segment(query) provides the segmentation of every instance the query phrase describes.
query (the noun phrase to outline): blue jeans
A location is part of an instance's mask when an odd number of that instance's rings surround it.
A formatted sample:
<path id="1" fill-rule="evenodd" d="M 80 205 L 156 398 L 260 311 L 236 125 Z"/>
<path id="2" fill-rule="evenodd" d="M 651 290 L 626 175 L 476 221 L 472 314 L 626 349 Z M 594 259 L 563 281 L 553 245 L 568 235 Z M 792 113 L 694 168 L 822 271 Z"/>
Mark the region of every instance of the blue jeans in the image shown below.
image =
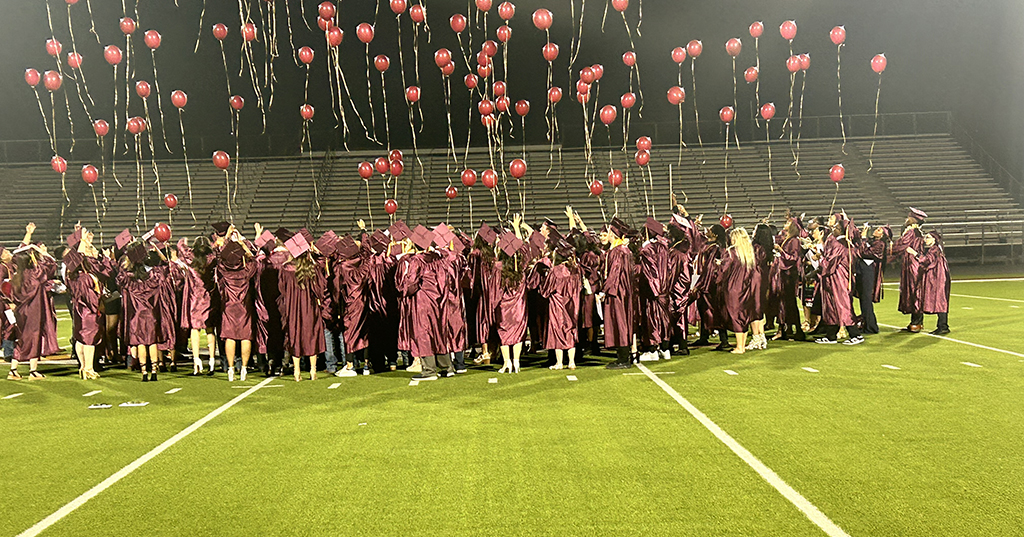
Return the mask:
<path id="1" fill-rule="evenodd" d="M 9 361 L 13 359 L 14 353 L 14 341 L 5 339 L 2 343 L 3 356 Z"/>
<path id="2" fill-rule="evenodd" d="M 339 362 L 344 365 L 346 358 L 345 343 L 340 331 L 332 330 L 326 327 L 324 332 L 326 341 L 325 362 L 326 369 L 329 373 L 333 373 L 337 371 Z"/>

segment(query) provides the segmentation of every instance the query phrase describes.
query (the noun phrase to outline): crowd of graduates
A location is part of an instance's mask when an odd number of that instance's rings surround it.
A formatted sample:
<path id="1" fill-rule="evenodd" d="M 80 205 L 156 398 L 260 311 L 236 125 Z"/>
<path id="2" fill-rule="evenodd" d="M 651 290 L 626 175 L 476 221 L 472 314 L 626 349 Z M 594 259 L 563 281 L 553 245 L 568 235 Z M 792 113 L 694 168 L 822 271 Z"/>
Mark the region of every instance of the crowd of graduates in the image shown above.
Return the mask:
<path id="1" fill-rule="evenodd" d="M 921 332 L 925 313 L 939 316 L 934 334 L 948 334 L 949 273 L 939 233 L 922 229 L 927 215 L 913 207 L 898 237 L 889 226 L 857 225 L 845 212 L 813 218 L 788 214 L 778 229 L 765 219 L 748 230 L 723 219 L 708 226 L 672 199 L 672 213 L 667 222 L 649 218 L 635 228 L 618 218 L 592 229 L 568 206 L 563 223 L 547 219 L 530 227 L 519 214 L 494 228 L 484 223 L 470 234 L 445 224 L 411 227 L 399 219 L 385 229 L 364 229 L 353 236 L 328 231 L 317 239 L 307 229 L 270 231 L 256 224 L 251 240 L 228 222 L 214 223 L 211 234 L 161 243 L 152 232 L 137 238 L 125 229 L 106 250 L 94 245 L 94 234 L 80 225 L 52 255 L 45 245 L 33 242 L 34 224 L 29 224 L 19 247 L 0 253 L 3 353 L 12 365 L 7 379 L 22 380 L 18 363 L 29 362 L 28 379 L 46 378 L 38 369 L 39 358 L 59 353 L 54 295 L 66 293 L 73 326 L 71 340 L 81 379 L 96 379 L 100 369 L 122 363 L 142 373 L 142 381 L 156 381 L 160 371 L 176 370 L 181 357 L 192 356 L 192 375 L 215 375 L 218 355 L 229 380 L 245 380 L 252 367 L 271 375 L 293 374 L 298 382 L 305 368 L 314 381 L 320 369 L 340 377 L 405 368 L 422 381 L 464 373 L 470 363 L 484 366 L 501 360 L 500 373 L 519 373 L 522 354 L 547 352 L 551 369 L 575 369 L 577 355 L 605 350 L 616 358 L 605 367 L 624 370 L 637 361 L 669 359 L 703 346 L 738 354 L 767 348 L 770 339 L 858 345 L 879 329 L 872 307 L 882 299 L 884 270 L 890 262 L 900 264 L 900 312 L 911 316 L 906 331 Z"/>

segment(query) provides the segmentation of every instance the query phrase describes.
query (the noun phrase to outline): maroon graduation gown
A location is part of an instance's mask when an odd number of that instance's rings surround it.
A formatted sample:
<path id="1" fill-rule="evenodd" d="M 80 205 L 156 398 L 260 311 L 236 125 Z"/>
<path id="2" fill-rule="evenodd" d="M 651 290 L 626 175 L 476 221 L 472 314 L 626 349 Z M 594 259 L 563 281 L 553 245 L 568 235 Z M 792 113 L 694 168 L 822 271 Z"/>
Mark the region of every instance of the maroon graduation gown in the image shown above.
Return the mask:
<path id="1" fill-rule="evenodd" d="M 717 285 L 719 266 L 716 262 L 721 257 L 721 247 L 716 243 L 707 243 L 700 251 L 695 261 L 694 272 L 697 281 L 691 292 L 699 312 L 702 330 L 709 332 L 721 326 L 724 321 L 723 316 L 723 306 L 720 301 L 720 296 L 717 290 Z"/>
<path id="2" fill-rule="evenodd" d="M 9 321 L 5 312 L 15 305 L 10 279 L 13 274 L 13 267 L 6 264 L 0 263 L 0 339 L 13 341 L 17 340 L 18 329 L 16 324 L 13 324 Z"/>
<path id="3" fill-rule="evenodd" d="M 841 242 L 834 235 L 830 235 L 825 239 L 823 255 L 820 261 L 820 278 L 822 309 L 822 320 L 826 325 L 841 326 L 853 326 L 853 318 L 851 272 L 852 253 L 844 238 Z"/>
<path id="4" fill-rule="evenodd" d="M 281 316 L 284 333 L 285 348 L 295 357 L 315 356 L 326 351 L 323 314 L 326 289 L 326 279 L 322 267 L 317 266 L 313 278 L 300 284 L 296 278 L 294 263 L 288 263 L 278 269 L 278 282 L 280 293 L 276 300 Z"/>
<path id="5" fill-rule="evenodd" d="M 122 296 L 122 306 L 126 323 L 127 339 L 129 346 L 154 345 L 162 341 L 159 320 L 159 297 L 161 286 L 166 276 L 164 267 L 156 267 L 149 270 L 147 278 L 143 280 L 138 279 L 133 272 L 120 272 L 117 277 L 121 288 Z"/>
<path id="6" fill-rule="evenodd" d="M 627 246 L 621 245 L 608 250 L 605 261 L 605 275 L 603 289 L 605 295 L 603 306 L 604 310 L 605 344 L 606 348 L 631 347 L 633 342 L 634 318 L 634 295 L 633 280 L 635 269 L 632 253 Z"/>
<path id="7" fill-rule="evenodd" d="M 354 353 L 369 347 L 369 328 L 368 324 L 370 311 L 367 305 L 369 294 L 368 286 L 369 266 L 369 255 L 361 253 L 358 257 L 343 261 L 336 269 L 341 279 L 340 283 L 342 307 L 342 322 L 346 353 Z"/>
<path id="8" fill-rule="evenodd" d="M 669 275 L 669 262 L 668 245 L 661 239 L 646 242 L 640 251 L 639 303 L 641 319 L 641 343 L 646 346 L 656 346 L 670 339 L 669 298 L 670 289 L 666 285 Z"/>
<path id="9" fill-rule="evenodd" d="M 476 331 L 478 342 L 482 344 L 495 342 L 497 338 L 496 334 L 498 314 L 497 308 L 502 294 L 501 285 L 501 262 L 492 259 L 489 263 L 481 258 L 475 276 L 474 291 L 477 297 L 476 314 Z"/>
<path id="10" fill-rule="evenodd" d="M 919 257 L 922 274 L 922 303 L 921 307 L 923 312 L 929 314 L 948 313 L 951 282 L 949 269 L 942 246 L 935 244 Z"/>
<path id="11" fill-rule="evenodd" d="M 591 293 L 587 294 L 585 287 L 581 292 L 579 319 L 579 329 L 587 329 L 594 328 L 600 325 L 601 321 L 596 309 L 596 294 L 601 288 L 601 278 L 602 259 L 598 254 L 592 251 L 586 251 L 579 257 L 579 266 L 582 272 L 582 276 L 590 283 Z"/>
<path id="12" fill-rule="evenodd" d="M 467 347 L 466 321 L 462 289 L 464 274 L 467 269 L 465 260 L 461 254 L 448 250 L 443 250 L 441 259 L 438 264 L 439 287 L 441 291 L 441 298 L 440 311 L 441 315 L 440 324 L 441 332 L 439 340 L 439 353 L 450 353 L 464 351 Z"/>
<path id="13" fill-rule="evenodd" d="M 885 241 L 872 238 L 862 242 L 860 249 L 860 257 L 866 260 L 872 260 L 875 268 L 875 280 L 872 298 L 872 302 L 879 303 L 884 296 L 884 270 L 887 259 L 887 246 Z"/>
<path id="14" fill-rule="evenodd" d="M 222 339 L 241 340 L 253 340 L 254 332 L 253 328 L 255 307 L 254 287 L 253 283 L 259 270 L 259 262 L 255 259 L 245 261 L 241 267 L 229 268 L 219 262 L 216 268 L 218 287 L 220 293 L 222 313 L 219 335 Z"/>
<path id="15" fill-rule="evenodd" d="M 105 315 L 100 311 L 102 291 L 108 278 L 112 276 L 114 269 L 113 263 L 108 257 L 88 258 L 88 270 L 84 262 L 78 268 L 67 275 L 69 293 L 75 313 L 74 317 L 73 336 L 75 341 L 86 345 L 95 346 L 101 342 L 105 334 L 106 324 Z"/>
<path id="16" fill-rule="evenodd" d="M 210 316 L 211 296 L 202 275 L 189 265 L 182 263 L 180 267 L 183 273 L 182 277 L 183 281 L 181 312 L 180 320 L 182 328 L 193 330 L 202 330 L 209 327 L 208 322 Z M 208 265 L 207 270 L 212 269 Z"/>
<path id="17" fill-rule="evenodd" d="M 581 292 L 583 288 L 581 272 L 578 267 L 570 267 L 568 263 L 563 263 L 554 267 L 548 274 L 540 291 L 541 295 L 548 301 L 548 316 L 544 339 L 544 347 L 548 349 L 567 350 L 575 347 L 578 340 L 578 320 Z"/>
<path id="18" fill-rule="evenodd" d="M 799 305 L 803 279 L 802 270 L 803 266 L 801 245 L 798 237 L 795 236 L 784 240 L 782 247 L 776 260 L 780 272 L 779 285 L 782 304 L 795 304 Z M 799 308 L 796 309 L 797 318 L 789 319 L 786 313 L 786 307 L 779 307 L 779 321 L 789 326 L 799 327 Z"/>
<path id="19" fill-rule="evenodd" d="M 57 265 L 52 257 L 43 255 L 37 265 L 25 270 L 20 288 L 13 289 L 13 296 L 16 307 L 15 311 L 16 323 L 20 329 L 20 333 L 15 351 L 15 360 L 24 361 L 54 354 L 59 351 L 56 334 L 56 318 L 51 297 L 49 296 L 50 280 L 55 276 Z"/>
<path id="20" fill-rule="evenodd" d="M 921 296 L 921 276 L 918 258 L 910 254 L 906 249 L 910 248 L 919 253 L 924 250 L 923 237 L 919 228 L 907 228 L 901 236 L 892 246 L 892 254 L 901 258 L 900 295 L 898 309 L 902 314 L 914 314 L 922 311 Z"/>
<path id="21" fill-rule="evenodd" d="M 407 308 L 402 311 L 400 322 L 400 335 L 404 330 L 406 339 L 405 343 L 413 357 L 424 357 L 438 354 L 438 346 L 437 338 L 439 333 L 441 292 L 438 286 L 439 255 L 433 252 L 426 252 L 413 255 L 405 255 L 399 261 L 399 267 L 396 277 L 396 286 L 399 296 L 407 298 Z"/>
<path id="22" fill-rule="evenodd" d="M 722 326 L 736 333 L 745 332 L 751 321 L 755 320 L 757 296 L 759 285 L 754 282 L 760 278 L 755 267 L 747 268 L 736 254 L 734 248 L 728 248 L 722 256 L 716 284 L 717 291 L 720 296 L 719 301 L 723 307 L 722 312 L 724 313 Z"/>

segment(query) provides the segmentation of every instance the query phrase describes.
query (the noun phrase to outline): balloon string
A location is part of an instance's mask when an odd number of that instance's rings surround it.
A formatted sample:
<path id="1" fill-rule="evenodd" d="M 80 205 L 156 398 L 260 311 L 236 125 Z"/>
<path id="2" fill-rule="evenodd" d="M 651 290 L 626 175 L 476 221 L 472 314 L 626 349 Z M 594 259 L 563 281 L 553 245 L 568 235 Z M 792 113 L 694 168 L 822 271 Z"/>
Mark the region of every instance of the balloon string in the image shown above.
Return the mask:
<path id="1" fill-rule="evenodd" d="M 791 125 L 794 101 L 794 94 L 796 73 L 791 73 L 790 78 L 789 101 L 787 117 L 783 125 L 782 132 L 780 135 L 779 139 L 781 139 L 789 133 L 791 135 L 791 131 L 792 125 Z M 790 141 L 792 139 L 790 135 Z"/>
<path id="2" fill-rule="evenodd" d="M 35 95 L 48 137 L 48 142 L 50 143 L 51 149 L 54 155 L 57 154 L 55 138 L 52 131 L 40 98 L 38 88 L 33 86 L 33 89 Z"/>
<path id="3" fill-rule="evenodd" d="M 227 170 L 225 168 L 224 173 L 226 189 L 225 203 L 226 207 L 226 215 L 228 220 L 231 221 L 233 218 L 231 206 L 231 199 L 230 176 Z M 237 161 L 236 164 L 237 167 Z"/>
<path id="4" fill-rule="evenodd" d="M 96 39 L 98 45 L 102 46 L 102 43 L 98 34 L 96 30 L 91 6 L 91 0 L 86 0 L 87 9 L 89 14 L 90 20 L 90 33 L 94 35 Z"/>
<path id="5" fill-rule="evenodd" d="M 609 8 L 610 0 L 606 0 L 606 4 L 604 8 L 601 25 L 601 32 L 604 33 L 605 29 L 605 24 L 607 17 Z"/>
<path id="6" fill-rule="evenodd" d="M 802 81 L 798 114 L 797 133 L 797 138 L 794 153 L 794 170 L 799 180 L 801 177 L 799 170 L 800 146 L 802 134 L 803 108 L 806 84 L 806 71 L 802 71 L 803 74 L 801 75 Z"/>
<path id="7" fill-rule="evenodd" d="M 597 196 L 602 215 L 602 220 L 606 221 L 607 222 L 608 221 L 605 210 L 603 201 L 600 195 Z"/>
<path id="8" fill-rule="evenodd" d="M 468 160 L 471 142 L 472 128 L 472 120 L 473 112 L 472 107 L 469 107 L 469 119 L 467 123 L 467 128 L 466 147 L 464 159 L 464 166 L 467 170 L 469 168 L 469 164 Z M 469 90 L 470 94 L 470 100 L 472 100 L 472 96 L 473 90 Z"/>
<path id="9" fill-rule="evenodd" d="M 183 120 L 183 114 L 182 109 L 179 109 L 179 124 L 182 140 L 182 148 L 187 181 L 190 211 L 194 225 L 197 221 L 194 212 L 192 182 L 188 161 L 187 150 Z"/>
<path id="10" fill-rule="evenodd" d="M 867 171 L 870 172 L 873 168 L 873 156 L 876 140 L 878 127 L 879 109 L 880 94 L 882 79 L 881 73 L 879 73 L 878 84 L 878 88 L 876 94 L 874 122 L 872 141 L 869 154 L 869 167 Z"/>
<path id="11" fill-rule="evenodd" d="M 701 147 L 702 157 L 706 159 L 706 155 L 704 151 L 703 143 L 699 125 L 699 111 L 696 98 L 695 60 L 695 58 L 691 60 L 691 75 L 693 91 L 692 100 L 693 100 L 695 116 L 695 125 L 697 133 L 699 147 Z"/>
<path id="12" fill-rule="evenodd" d="M 89 93 L 85 78 L 84 72 L 79 66 L 75 79 L 79 97 L 91 124 L 93 119 L 89 109 L 85 105 L 82 95 L 82 87 L 85 87 L 85 92 L 92 106 L 95 107 L 95 103 Z M 77 44 L 76 46 L 72 23 L 71 10 L 71 4 L 67 4 L 68 14 L 68 25 L 71 37 L 72 47 L 72 51 L 77 53 Z M 81 82 L 81 86 L 78 85 L 79 81 Z"/>
<path id="13" fill-rule="evenodd" d="M 730 124 L 726 122 L 725 127 L 726 131 L 725 142 L 724 172 L 723 178 L 725 201 L 725 206 L 724 213 L 728 215 L 728 206 L 729 202 L 728 185 L 729 167 L 728 169 L 729 147 L 729 132 Z"/>
<path id="14" fill-rule="evenodd" d="M 294 43 L 293 34 L 294 34 L 291 23 L 290 4 L 289 2 L 284 2 L 286 13 L 286 26 L 288 31 L 289 43 L 292 53 L 294 62 L 297 67 L 301 66 L 300 61 L 297 54 L 297 50 Z"/>
<path id="15" fill-rule="evenodd" d="M 760 127 L 759 111 L 761 106 L 759 95 L 760 82 L 761 78 L 760 73 L 759 48 L 759 38 L 755 38 L 755 67 L 758 71 L 758 76 L 755 82 L 755 91 L 756 107 L 757 109 L 754 113 L 755 123 L 759 129 Z"/>
<path id="16" fill-rule="evenodd" d="M 633 50 L 635 47 L 633 40 L 632 33 L 630 29 L 627 21 L 624 12 L 620 12 L 624 25 L 625 26 L 630 43 L 630 50 Z"/>
<path id="17" fill-rule="evenodd" d="M 451 182 L 450 176 L 452 172 L 452 162 L 457 168 L 457 151 L 455 145 L 451 117 L 451 95 L 450 78 L 444 76 L 444 87 L 445 107 L 449 146 L 446 150 L 446 172 L 449 176 L 449 181 Z"/>
<path id="18" fill-rule="evenodd" d="M 199 22 L 199 29 L 194 49 L 194 54 L 198 52 L 199 47 L 203 30 L 203 22 L 205 17 L 206 7 L 206 0 L 203 0 L 202 8 L 201 10 Z"/>
<path id="19" fill-rule="evenodd" d="M 732 58 L 733 68 L 733 107 L 734 113 L 738 110 L 737 95 L 737 83 L 736 62 L 736 58 L 734 57 Z M 737 149 L 740 149 L 740 143 L 738 137 L 738 129 L 733 129 L 733 133 L 735 140 Z"/>
<path id="20" fill-rule="evenodd" d="M 148 220 L 145 214 L 145 206 L 143 202 L 144 184 L 144 174 L 143 167 L 141 163 L 142 157 L 142 148 L 139 134 L 135 134 L 134 139 L 136 154 L 136 167 L 137 213 L 135 223 L 136 232 L 140 230 L 139 224 L 141 216 L 144 227 Z"/>
<path id="21" fill-rule="evenodd" d="M 388 105 L 386 95 L 385 75 L 382 71 L 381 76 L 382 97 L 384 114 L 385 140 L 385 146 L 388 151 L 391 151 L 389 126 L 390 124 L 389 120 Z"/>
<path id="22" fill-rule="evenodd" d="M 646 167 L 642 166 L 640 168 L 641 176 L 644 186 L 645 206 L 647 210 L 647 214 L 650 215 L 651 213 L 651 206 L 649 198 L 649 188 L 646 176 L 644 172 Z"/>
<path id="23" fill-rule="evenodd" d="M 770 120 L 766 120 L 765 127 L 766 145 L 768 153 L 768 177 L 772 198 L 772 206 L 768 218 L 770 219 L 774 212 L 775 204 L 775 193 L 772 175 L 772 159 L 770 133 Z"/>
<path id="24" fill-rule="evenodd" d="M 640 105 L 638 109 L 638 116 L 643 120 L 643 109 L 645 102 L 643 92 L 643 86 L 640 80 L 640 76 L 639 61 L 637 61 L 635 65 L 631 69 L 631 71 L 635 70 L 637 82 L 637 87 L 639 95 L 640 101 Z"/>
<path id="25" fill-rule="evenodd" d="M 99 205 L 98 203 L 94 185 L 90 185 L 90 189 L 94 200 L 94 206 L 96 214 L 97 224 L 97 229 L 101 229 L 101 222 Z"/>
<path id="26" fill-rule="evenodd" d="M 249 43 L 243 40 L 244 64 L 249 73 L 249 76 L 257 102 L 257 106 L 261 114 L 263 127 L 261 133 L 266 134 L 266 112 L 264 104 L 263 96 L 259 81 L 259 74 L 255 64 L 252 47 Z"/>
<path id="27" fill-rule="evenodd" d="M 424 176 L 424 167 L 418 152 L 417 130 L 414 123 L 414 109 L 413 104 L 407 101 L 409 120 L 412 135 L 413 149 L 414 156 L 417 162 L 420 178 L 425 186 L 427 183 Z"/>
<path id="28" fill-rule="evenodd" d="M 70 104 L 67 93 L 68 93 L 66 85 L 62 89 L 65 102 L 65 106 L 67 113 L 71 134 L 71 144 L 69 152 L 73 152 L 76 144 L 74 133 L 75 129 L 74 122 L 72 117 Z M 63 71 L 61 63 L 58 56 L 57 60 L 58 74 Z M 56 125 L 54 122 L 54 127 L 56 130 Z M 86 111 L 88 115 L 88 110 L 86 110 Z M 76 84 L 77 86 L 77 79 Z"/>
<path id="29" fill-rule="evenodd" d="M 153 72 L 155 88 L 157 93 L 158 106 L 158 110 L 161 121 L 161 130 L 165 147 L 168 153 L 172 153 L 167 137 L 164 113 L 162 107 L 162 96 L 160 90 L 155 57 L 155 50 L 151 49 L 153 61 Z"/>
<path id="30" fill-rule="evenodd" d="M 338 106 L 340 111 L 343 134 L 343 147 L 348 150 L 347 141 L 349 132 L 343 101 L 346 94 L 349 98 L 349 101 L 365 133 L 366 127 L 351 97 L 351 93 L 348 89 L 340 61 L 341 61 L 339 48 L 335 47 L 332 51 L 334 66 L 336 70 L 336 78 L 340 81 L 338 101 Z M 344 89 L 344 94 L 339 93 Z"/>
<path id="31" fill-rule="evenodd" d="M 226 59 L 225 49 L 224 48 L 223 41 L 218 41 L 220 45 L 221 52 L 225 75 L 227 94 L 230 97 L 232 93 L 230 81 L 230 76 Z M 116 65 L 115 70 L 116 72 Z"/>
<path id="32" fill-rule="evenodd" d="M 312 28 L 306 16 L 305 7 L 305 2 L 299 2 L 300 8 L 300 17 L 308 31 L 312 31 Z"/>
<path id="33" fill-rule="evenodd" d="M 839 108 L 839 113 L 842 135 L 843 140 L 842 151 L 845 156 L 847 154 L 846 149 L 847 138 L 844 119 L 843 116 L 842 93 L 841 84 L 841 51 L 844 44 L 839 44 L 837 47 L 837 85 Z"/>
<path id="34" fill-rule="evenodd" d="M 834 197 L 829 213 L 831 216 L 833 213 L 835 204 L 838 196 L 839 188 L 839 183 L 835 183 L 835 193 Z"/>
<path id="35" fill-rule="evenodd" d="M 636 31 L 638 36 L 642 38 L 641 28 L 643 20 L 643 0 L 638 0 L 639 12 L 638 25 L 637 23 Z"/>
<path id="36" fill-rule="evenodd" d="M 116 153 L 118 134 L 120 130 L 118 112 L 117 114 L 118 104 L 117 66 L 116 63 L 113 67 L 114 75 L 113 94 L 114 92 L 114 110 L 113 114 L 114 130 L 111 153 L 112 169 L 112 174 L 119 188 L 123 188 L 123 187 L 116 175 Z"/>
<path id="37" fill-rule="evenodd" d="M 51 144 L 54 152 L 54 156 L 58 154 L 57 145 L 57 128 L 55 120 L 56 117 L 55 100 L 53 93 L 54 92 L 50 92 L 51 118 L 52 132 L 53 140 Z"/>
<path id="38" fill-rule="evenodd" d="M 160 179 L 155 156 L 155 147 L 153 142 L 152 125 L 148 108 L 148 100 L 143 99 L 143 102 L 146 119 L 146 123 L 148 127 L 146 130 L 146 137 L 151 154 L 151 165 L 153 169 L 155 177 L 155 183 L 159 193 L 162 197 L 162 191 L 160 183 Z"/>
<path id="39" fill-rule="evenodd" d="M 473 216 L 473 208 L 472 191 L 472 187 L 469 187 L 468 190 L 469 207 L 470 219 L 470 225 L 472 225 L 475 220 Z"/>
<path id="40" fill-rule="evenodd" d="M 372 228 L 376 227 L 373 222 L 373 216 L 371 206 L 371 199 L 369 179 L 364 180 L 366 188 L 367 196 L 367 203 L 368 217 L 370 221 L 371 227 Z"/>
<path id="41" fill-rule="evenodd" d="M 338 95 L 340 91 L 335 71 L 333 67 L 333 53 L 329 50 L 327 55 L 325 58 L 328 65 L 328 70 L 329 84 L 331 88 L 332 112 L 337 126 L 341 125 L 341 119 L 339 115 Z M 308 83 L 309 67 L 307 67 L 307 89 L 308 87 Z"/>
<path id="42" fill-rule="evenodd" d="M 240 164 L 239 158 L 240 158 L 239 138 L 240 126 L 240 112 L 236 110 L 234 114 L 235 138 L 235 154 L 234 156 L 235 164 L 233 172 L 234 180 L 234 187 L 231 193 L 231 201 L 233 204 L 236 200 L 238 185 L 238 175 Z"/>
<path id="43" fill-rule="evenodd" d="M 370 113 L 372 133 L 366 133 L 369 140 L 379 145 L 380 143 L 376 137 L 376 129 L 375 108 L 373 102 L 373 95 L 371 82 L 369 48 L 369 43 L 366 46 L 366 76 L 368 101 L 370 106 Z M 308 71 L 307 73 L 307 86 L 308 84 Z"/>
<path id="44" fill-rule="evenodd" d="M 571 13 L 571 17 L 573 24 L 573 30 L 572 39 L 570 47 L 570 60 L 568 68 L 569 78 L 572 81 L 573 72 L 573 68 L 578 57 L 581 46 L 584 19 L 585 15 L 585 0 L 581 0 L 581 9 L 579 23 L 577 27 L 575 15 L 575 0 L 570 0 Z"/>
<path id="45" fill-rule="evenodd" d="M 300 155 L 308 147 L 308 151 L 310 162 L 311 179 L 313 184 L 314 192 L 314 201 L 317 212 L 316 220 L 319 221 L 322 214 L 322 210 L 319 198 L 317 176 L 313 163 L 312 146 L 309 128 L 309 124 L 312 120 L 304 120 L 303 125 L 302 140 L 300 140 Z"/>

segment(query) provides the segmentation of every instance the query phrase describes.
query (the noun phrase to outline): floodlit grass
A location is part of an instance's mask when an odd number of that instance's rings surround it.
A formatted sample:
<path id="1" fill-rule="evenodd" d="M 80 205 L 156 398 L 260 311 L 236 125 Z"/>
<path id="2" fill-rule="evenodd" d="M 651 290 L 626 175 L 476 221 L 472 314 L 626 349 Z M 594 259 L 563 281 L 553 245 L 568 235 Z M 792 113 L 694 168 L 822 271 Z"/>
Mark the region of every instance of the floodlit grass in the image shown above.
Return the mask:
<path id="1" fill-rule="evenodd" d="M 45 532 L 54 535 L 270 534 L 707 535 L 814 535 L 822 532 L 649 379 L 588 365 L 576 371 L 576 383 L 537 362 L 514 377 L 479 368 L 462 377 L 410 386 L 405 372 L 295 384 L 289 377 L 277 380 L 232 408 L 104 492 Z M 899 334 L 887 329 L 857 348 L 776 342 L 768 350 L 739 356 L 702 349 L 689 356 L 649 367 L 850 534 L 857 535 L 1002 535 L 1018 533 L 1024 522 L 1019 506 L 1024 470 L 1021 358 L 922 335 Z M 10 506 L 0 514 L 0 535 L 19 533 L 241 392 L 219 377 L 188 378 L 184 373 L 162 375 L 159 383 L 142 384 L 135 375 L 116 369 L 94 383 L 77 380 L 72 367 L 50 368 L 46 382 L 0 383 L 0 397 L 22 391 L 21 397 L 0 401 L 3 445 L 14 454 L 0 487 Z M 1020 300 L 1016 302 L 952 297 L 950 337 L 1024 354 L 1023 333 L 1024 282 L 953 284 L 953 294 Z M 897 295 L 893 287 L 878 309 L 880 323 L 903 327 L 908 320 L 894 311 Z M 148 400 L 145 408 L 118 408 L 118 402 Z M 88 404 L 113 402 L 108 410 L 87 410 Z"/>

